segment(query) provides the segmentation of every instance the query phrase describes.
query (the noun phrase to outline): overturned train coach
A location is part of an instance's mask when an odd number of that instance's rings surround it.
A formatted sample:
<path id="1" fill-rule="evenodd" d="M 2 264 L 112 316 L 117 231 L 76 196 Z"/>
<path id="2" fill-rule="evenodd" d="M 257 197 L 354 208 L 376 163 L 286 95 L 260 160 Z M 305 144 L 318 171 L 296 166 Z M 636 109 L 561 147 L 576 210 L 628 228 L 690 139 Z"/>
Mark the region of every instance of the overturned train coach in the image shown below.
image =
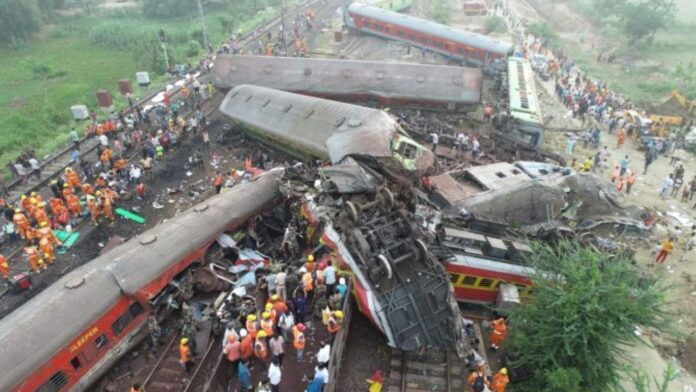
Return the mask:
<path id="1" fill-rule="evenodd" d="M 274 170 L 199 204 L 71 272 L 0 321 L 0 391 L 85 391 L 122 356 L 138 342 L 137 335 L 147 324 L 147 318 L 153 311 L 157 302 L 169 289 L 170 282 L 180 280 L 189 267 L 204 263 L 205 252 L 220 233 L 240 227 L 253 217 L 273 207 L 281 199 L 277 181 L 284 171 Z"/>
<path id="2" fill-rule="evenodd" d="M 217 87 L 228 89 L 244 84 L 249 84 L 291 92 L 344 101 L 365 103 L 371 106 L 379 105 L 466 112 L 475 110 L 481 99 L 482 73 L 479 69 L 462 67 L 388 62 L 260 56 L 219 55 L 216 59 L 212 74 Z"/>
<path id="3" fill-rule="evenodd" d="M 292 154 L 301 159 L 313 158 L 327 160 L 334 164 L 338 164 L 350 157 L 396 176 L 422 174 L 434 165 L 434 154 L 409 137 L 396 121 L 384 111 L 261 87 L 249 85 L 240 85 L 231 90 L 221 103 L 220 111 L 235 124 L 240 126 L 252 137 L 279 150 Z"/>
<path id="4" fill-rule="evenodd" d="M 423 19 L 383 9 L 358 2 L 354 2 L 347 7 L 344 12 L 344 21 L 347 26 L 355 30 L 388 39 L 397 40 L 471 64 L 479 66 L 489 66 L 497 60 L 503 60 L 512 54 L 514 50 L 514 44 L 475 33 L 458 29 Z"/>

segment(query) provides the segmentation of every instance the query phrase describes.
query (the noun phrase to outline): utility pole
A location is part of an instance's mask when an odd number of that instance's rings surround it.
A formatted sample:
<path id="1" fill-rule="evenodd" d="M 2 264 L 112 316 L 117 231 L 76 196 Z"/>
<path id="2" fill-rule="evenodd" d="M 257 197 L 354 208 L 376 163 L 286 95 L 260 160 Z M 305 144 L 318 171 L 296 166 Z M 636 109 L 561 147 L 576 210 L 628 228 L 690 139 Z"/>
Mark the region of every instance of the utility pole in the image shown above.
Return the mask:
<path id="1" fill-rule="evenodd" d="M 166 68 L 166 72 L 169 72 L 170 68 L 169 60 L 166 45 L 166 38 L 165 33 L 163 29 L 158 30 L 158 34 L 161 44 L 163 50 Z"/>
<path id="2" fill-rule="evenodd" d="M 198 0 L 197 2 L 198 6 L 198 11 L 201 19 L 202 31 L 204 40 L 205 50 L 209 52 L 210 52 L 211 48 L 208 38 L 204 15 L 203 8 L 201 1 L 202 0 Z"/>

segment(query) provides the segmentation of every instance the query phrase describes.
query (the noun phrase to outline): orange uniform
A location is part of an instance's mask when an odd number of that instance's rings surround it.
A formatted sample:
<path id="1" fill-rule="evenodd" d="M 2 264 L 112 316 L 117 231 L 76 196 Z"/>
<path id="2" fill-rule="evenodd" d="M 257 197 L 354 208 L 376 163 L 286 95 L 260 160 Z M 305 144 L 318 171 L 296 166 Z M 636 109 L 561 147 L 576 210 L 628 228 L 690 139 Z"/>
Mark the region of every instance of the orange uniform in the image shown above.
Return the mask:
<path id="1" fill-rule="evenodd" d="M 66 171 L 66 174 L 67 182 L 71 188 L 80 188 L 81 184 L 78 175 L 72 170 L 68 170 L 70 171 Z"/>
<path id="2" fill-rule="evenodd" d="M 191 361 L 191 353 L 190 349 L 187 344 L 183 343 L 181 343 L 179 347 L 180 357 L 180 363 L 185 364 Z"/>
<path id="3" fill-rule="evenodd" d="M 55 259 L 54 251 L 51 239 L 47 237 L 42 237 L 39 242 L 39 246 L 41 250 L 46 261 L 50 264 L 52 264 Z"/>
<path id="4" fill-rule="evenodd" d="M 92 221 L 96 226 L 99 222 L 100 212 L 97 204 L 93 198 L 88 198 L 87 202 L 87 206 L 90 212 Z"/>
<path id="5" fill-rule="evenodd" d="M 68 186 L 63 188 L 62 193 L 64 199 L 67 199 L 67 196 L 71 194 L 73 194 L 73 189 L 70 187 Z"/>
<path id="6" fill-rule="evenodd" d="M 27 211 L 29 208 L 31 204 L 31 200 L 25 195 L 23 195 L 21 199 L 21 204 L 22 210 Z"/>
<path id="7" fill-rule="evenodd" d="M 302 277 L 302 282 L 303 288 L 306 293 L 308 293 L 312 291 L 314 287 L 313 284 L 313 280 L 312 276 L 310 272 L 306 272 Z"/>
<path id="8" fill-rule="evenodd" d="M 506 336 L 506 331 L 507 329 L 504 318 L 499 318 L 491 322 L 492 331 L 490 335 L 491 345 L 493 348 L 498 349 L 500 345 L 504 340 Z"/>
<path id="9" fill-rule="evenodd" d="M 57 215 L 59 210 L 59 206 L 64 206 L 63 200 L 56 198 L 52 198 L 50 201 L 50 205 L 52 213 L 55 215 Z"/>
<path id="10" fill-rule="evenodd" d="M 40 223 L 41 222 L 51 222 L 51 221 L 46 212 L 43 208 L 37 208 L 33 216 L 36 222 Z"/>
<path id="11" fill-rule="evenodd" d="M 69 213 L 66 207 L 62 205 L 59 208 L 58 212 L 56 213 L 55 222 L 60 224 L 62 225 L 66 225 L 69 221 Z"/>
<path id="12" fill-rule="evenodd" d="M 292 330 L 293 336 L 293 345 L 296 350 L 304 350 L 305 346 L 305 337 L 303 332 L 299 330 L 297 326 L 293 326 Z"/>
<path id="13" fill-rule="evenodd" d="M 240 348 L 241 358 L 244 359 L 249 359 L 253 354 L 253 344 L 254 338 L 250 335 L 248 335 L 243 338 L 242 339 L 240 343 Z"/>
<path id="14" fill-rule="evenodd" d="M 29 243 L 33 243 L 34 240 L 38 238 L 37 230 L 34 227 L 30 226 L 26 228 L 25 234 L 26 232 L 26 241 Z"/>
<path id="15" fill-rule="evenodd" d="M 29 226 L 29 222 L 27 218 L 23 213 L 15 211 L 15 213 L 13 217 L 13 222 L 17 228 L 19 234 L 24 240 L 26 237 L 26 231 Z"/>
<path id="16" fill-rule="evenodd" d="M 94 188 L 88 183 L 83 183 L 81 187 L 83 194 L 88 195 L 93 195 L 94 191 Z"/>
<path id="17" fill-rule="evenodd" d="M 39 240 L 43 238 L 48 238 L 51 242 L 53 244 L 57 244 L 62 245 L 62 244 L 58 239 L 53 232 L 50 227 L 46 226 L 47 227 L 42 227 L 37 230 L 37 237 Z"/>
<path id="18" fill-rule="evenodd" d="M 7 280 L 10 276 L 10 270 L 9 265 L 7 259 L 4 255 L 0 254 L 0 274 Z"/>
<path id="19" fill-rule="evenodd" d="M 509 378 L 507 374 L 507 371 L 503 372 L 502 371 L 495 374 L 491 383 L 490 387 L 492 392 L 505 392 L 506 387 L 509 382 Z"/>
<path id="20" fill-rule="evenodd" d="M 115 219 L 113 212 L 113 208 L 111 199 L 109 197 L 105 196 L 103 196 L 101 201 L 102 213 L 104 216 L 113 222 Z"/>
<path id="21" fill-rule="evenodd" d="M 266 332 L 266 333 L 269 337 L 274 335 L 274 323 L 271 316 L 271 318 L 267 319 L 261 321 L 261 329 Z"/>
<path id="22" fill-rule="evenodd" d="M 247 320 L 246 325 L 246 329 L 249 335 L 254 339 L 255 339 L 259 329 L 258 325 L 256 321 Z"/>
<path id="23" fill-rule="evenodd" d="M 35 273 L 41 273 L 39 268 L 48 269 L 41 257 L 38 250 L 33 246 L 26 246 L 24 251 L 30 264 Z"/>
<path id="24" fill-rule="evenodd" d="M 82 211 L 82 207 L 79 199 L 76 195 L 72 194 L 66 198 L 66 201 L 70 212 L 77 217 L 81 215 Z"/>

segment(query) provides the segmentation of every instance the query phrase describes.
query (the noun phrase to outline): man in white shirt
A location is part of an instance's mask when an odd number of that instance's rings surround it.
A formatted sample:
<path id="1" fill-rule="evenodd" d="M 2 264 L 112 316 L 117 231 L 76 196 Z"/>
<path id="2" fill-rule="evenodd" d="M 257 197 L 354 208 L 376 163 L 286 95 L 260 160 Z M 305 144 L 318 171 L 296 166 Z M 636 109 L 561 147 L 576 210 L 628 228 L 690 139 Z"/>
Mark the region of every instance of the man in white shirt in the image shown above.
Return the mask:
<path id="1" fill-rule="evenodd" d="M 270 382 L 272 392 L 279 392 L 280 390 L 279 386 L 281 381 L 282 374 L 278 358 L 273 358 L 270 365 L 268 373 L 268 377 Z"/>
<path id="2" fill-rule="evenodd" d="M 323 364 L 328 364 L 328 363 L 330 359 L 330 345 L 328 344 L 321 343 L 322 347 L 317 354 L 317 360 L 320 365 Z"/>
<path id="3" fill-rule="evenodd" d="M 439 142 L 439 135 L 436 133 L 430 133 L 430 135 L 432 139 L 432 152 L 435 153 Z"/>
<path id="4" fill-rule="evenodd" d="M 103 134 L 99 136 L 99 141 L 100 143 L 103 147 L 107 147 L 109 145 L 109 141 L 107 136 L 104 134 Z"/>

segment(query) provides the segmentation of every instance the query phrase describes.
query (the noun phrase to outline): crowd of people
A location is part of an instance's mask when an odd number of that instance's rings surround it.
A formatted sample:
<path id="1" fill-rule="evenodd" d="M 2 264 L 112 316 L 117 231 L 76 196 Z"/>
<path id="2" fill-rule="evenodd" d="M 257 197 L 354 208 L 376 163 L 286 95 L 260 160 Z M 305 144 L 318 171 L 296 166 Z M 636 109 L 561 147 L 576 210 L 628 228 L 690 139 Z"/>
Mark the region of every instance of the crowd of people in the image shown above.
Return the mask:
<path id="1" fill-rule="evenodd" d="M 311 253 L 300 268 L 272 266 L 271 273 L 260 279 L 256 288 L 256 304 L 265 304 L 252 312 L 239 312 L 236 318 L 227 323 L 223 339 L 223 352 L 230 364 L 242 391 L 280 391 L 284 366 L 289 361 L 306 362 L 313 359 L 305 355 L 308 344 L 307 334 L 310 330 L 317 336 L 328 336 L 327 340 L 319 342 L 314 373 L 306 387 L 307 392 L 320 392 L 329 381 L 328 365 L 330 358 L 332 340 L 342 327 L 344 318 L 343 307 L 348 291 L 345 278 L 341 277 L 328 256 L 317 262 Z M 190 345 L 193 338 L 190 332 L 180 337 L 180 363 L 183 370 L 189 371 L 193 363 L 193 357 Z M 326 335 L 314 330 L 318 324 L 326 329 Z M 257 369 L 258 377 L 252 377 L 252 369 Z"/>
<path id="2" fill-rule="evenodd" d="M 83 219 L 88 217 L 96 227 L 106 221 L 112 225 L 116 220 L 116 204 L 122 198 L 144 198 L 148 195 L 145 180 L 154 181 L 153 168 L 166 152 L 178 145 L 181 140 L 190 134 L 195 135 L 200 132 L 202 138 L 209 140 L 206 117 L 199 105 L 205 97 L 202 84 L 195 80 L 188 87 L 184 86 L 179 92 L 183 98 L 174 102 L 165 91 L 163 103 L 146 113 L 139 107 L 134 107 L 131 114 L 113 113 L 103 121 L 98 121 L 96 112 L 92 111 L 85 132 L 86 136 L 98 139 L 94 160 L 81 155 L 79 134 L 74 127 L 70 132 L 70 137 L 73 142 L 70 167 L 50 181 L 51 198 L 46 201 L 42 195 L 36 192 L 23 195 L 13 204 L 0 197 L 0 208 L 2 212 L 2 227 L 10 246 L 22 240 L 27 261 L 35 273 L 39 273 L 55 261 L 55 247 L 63 245 L 52 230 L 60 230 L 71 233 Z M 11 276 L 11 266 L 6 256 L 0 254 L 0 274 L 7 279 Z M 187 121 L 181 114 L 182 104 L 197 108 Z M 128 159 L 138 149 L 142 149 L 142 160 Z M 32 156 L 29 162 L 36 159 Z"/>

